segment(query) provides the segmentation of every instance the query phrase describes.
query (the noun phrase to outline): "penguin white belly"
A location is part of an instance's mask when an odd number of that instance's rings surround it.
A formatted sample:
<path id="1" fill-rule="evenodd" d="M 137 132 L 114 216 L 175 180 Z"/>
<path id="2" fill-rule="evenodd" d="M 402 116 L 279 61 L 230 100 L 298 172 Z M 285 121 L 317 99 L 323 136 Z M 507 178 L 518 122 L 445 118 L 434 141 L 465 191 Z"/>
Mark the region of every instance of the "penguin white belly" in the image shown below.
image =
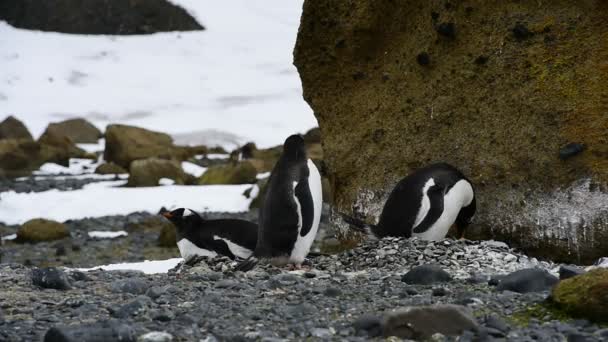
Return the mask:
<path id="1" fill-rule="evenodd" d="M 317 233 L 320 221 L 322 208 L 322 194 L 321 177 L 319 172 L 313 162 L 309 158 L 307 163 L 309 170 L 308 184 L 313 202 L 314 213 L 311 230 L 304 236 L 300 235 L 303 219 L 302 220 L 301 206 L 297 198 L 294 193 L 294 199 L 296 203 L 299 217 L 298 232 L 297 239 L 289 259 L 290 262 L 299 265 L 302 263 L 309 252 Z M 297 184 L 293 184 L 295 189 Z"/>
<path id="2" fill-rule="evenodd" d="M 412 235 L 421 239 L 432 241 L 444 239 L 453 223 L 454 223 L 462 207 L 470 204 L 473 198 L 473 190 L 470 183 L 463 179 L 460 179 L 444 196 L 444 208 L 442 213 L 435 223 L 428 228 L 424 233 L 413 233 Z"/>
<path id="3" fill-rule="evenodd" d="M 202 256 L 213 257 L 218 256 L 216 252 L 200 248 L 190 241 L 184 238 L 177 242 L 178 248 L 183 259 L 187 259 L 193 256 Z"/>
<path id="4" fill-rule="evenodd" d="M 249 257 L 254 252 L 244 247 L 234 243 L 231 241 L 227 239 L 217 236 L 214 235 L 214 240 L 220 240 L 224 241 L 227 245 L 231 253 L 237 257 L 245 259 Z"/>

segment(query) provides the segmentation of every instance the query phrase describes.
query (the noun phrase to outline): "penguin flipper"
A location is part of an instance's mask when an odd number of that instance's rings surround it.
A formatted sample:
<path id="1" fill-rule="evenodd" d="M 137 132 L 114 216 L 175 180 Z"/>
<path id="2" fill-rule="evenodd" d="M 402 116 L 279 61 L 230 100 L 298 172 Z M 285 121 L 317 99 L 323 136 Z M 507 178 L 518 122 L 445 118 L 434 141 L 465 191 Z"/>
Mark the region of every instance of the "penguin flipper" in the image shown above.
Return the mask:
<path id="1" fill-rule="evenodd" d="M 312 228 L 314 213 L 314 205 L 311 193 L 309 187 L 308 180 L 304 179 L 297 184 L 294 189 L 295 198 L 299 203 L 299 208 L 302 221 L 302 226 L 300 232 L 300 236 L 305 236 L 309 233 Z"/>
<path id="2" fill-rule="evenodd" d="M 437 184 L 428 189 L 427 194 L 430 203 L 430 207 L 424 218 L 417 226 L 413 227 L 413 233 L 422 233 L 428 230 L 439 218 L 443 212 L 444 208 L 444 196 L 447 191 L 447 187 L 443 185 Z"/>
<path id="3" fill-rule="evenodd" d="M 252 256 L 247 259 L 239 263 L 235 268 L 236 271 L 247 272 L 253 269 L 257 265 L 259 261 L 257 257 L 253 256 Z"/>

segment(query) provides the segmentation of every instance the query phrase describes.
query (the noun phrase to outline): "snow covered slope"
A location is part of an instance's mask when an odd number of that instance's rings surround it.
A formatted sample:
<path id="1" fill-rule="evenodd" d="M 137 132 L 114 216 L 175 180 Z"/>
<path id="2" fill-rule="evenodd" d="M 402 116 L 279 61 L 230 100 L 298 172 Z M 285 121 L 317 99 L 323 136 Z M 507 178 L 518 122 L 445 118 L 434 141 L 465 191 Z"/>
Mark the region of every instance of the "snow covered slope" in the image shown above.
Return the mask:
<path id="1" fill-rule="evenodd" d="M 317 124 L 311 110 L 302 98 L 300 80 L 291 58 L 299 23 L 302 0 L 171 0 L 185 8 L 208 29 L 200 32 L 175 32 L 141 36 L 88 36 L 19 30 L 0 21 L 0 118 L 12 114 L 23 120 L 34 135 L 40 135 L 49 122 L 83 115 L 99 127 L 112 123 L 130 124 L 173 134 L 180 143 L 220 144 L 230 149 L 247 141 L 255 141 L 261 148 L 281 144 L 287 135 L 297 132 L 303 132 Z"/>

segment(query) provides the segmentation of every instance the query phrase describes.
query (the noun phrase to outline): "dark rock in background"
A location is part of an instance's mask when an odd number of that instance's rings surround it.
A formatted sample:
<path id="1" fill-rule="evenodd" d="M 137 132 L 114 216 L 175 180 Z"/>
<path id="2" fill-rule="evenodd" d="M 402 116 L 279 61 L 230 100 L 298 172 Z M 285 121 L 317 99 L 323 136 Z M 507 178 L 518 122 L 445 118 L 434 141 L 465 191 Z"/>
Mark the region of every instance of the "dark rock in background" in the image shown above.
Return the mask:
<path id="1" fill-rule="evenodd" d="M 539 7 L 537 1 L 502 1 L 491 5 L 481 0 L 468 1 L 466 5 L 436 0 L 421 2 L 363 0 L 355 2 L 306 0 L 293 58 L 302 81 L 304 97 L 313 110 L 323 134 L 324 170 L 332 187 L 336 211 L 356 214 L 375 224 L 385 199 L 397 181 L 416 169 L 437 161 L 447 162 L 462 170 L 475 185 L 479 207 L 474 222 L 466 232 L 469 239 L 497 239 L 506 241 L 530 254 L 567 262 L 590 263 L 608 250 L 608 193 L 604 190 L 608 185 L 608 108 L 603 94 L 608 94 L 608 48 L 604 41 L 608 31 L 608 9 L 605 2 L 551 2 Z M 587 149 L 573 158 L 561 161 L 556 151 L 569 142 L 584 144 Z M 422 50 L 432 57 L 432 63 L 422 69 L 416 57 Z M 336 216 L 343 242 L 356 239 Z"/>
<path id="2" fill-rule="evenodd" d="M 31 134 L 25 125 L 21 121 L 16 118 L 12 116 L 8 116 L 7 118 L 0 123 L 0 139 L 21 139 L 34 140 Z"/>
<path id="3" fill-rule="evenodd" d="M 509 291 L 521 293 L 544 291 L 550 290 L 559 280 L 558 278 L 552 275 L 545 270 L 537 268 L 532 268 L 528 269 L 522 269 L 509 274 L 501 278 L 496 290 L 503 291 L 507 290 Z"/>
<path id="4" fill-rule="evenodd" d="M 148 34 L 158 32 L 203 30 L 204 28 L 182 8 L 164 0 L 89 0 L 85 1 L 77 0 L 5 0 L 0 3 L 0 20 L 4 20 L 13 26 L 26 29 L 81 34 L 115 34 L 119 35 L 138 34 Z"/>

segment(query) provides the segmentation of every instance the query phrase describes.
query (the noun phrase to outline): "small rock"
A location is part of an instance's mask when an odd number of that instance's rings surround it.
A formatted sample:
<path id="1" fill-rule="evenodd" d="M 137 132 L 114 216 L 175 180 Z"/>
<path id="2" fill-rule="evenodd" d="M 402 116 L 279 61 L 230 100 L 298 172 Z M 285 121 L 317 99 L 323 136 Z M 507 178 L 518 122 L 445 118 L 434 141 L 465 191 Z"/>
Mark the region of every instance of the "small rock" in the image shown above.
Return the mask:
<path id="1" fill-rule="evenodd" d="M 139 342 L 169 342 L 173 340 L 173 336 L 166 332 L 153 331 L 155 332 L 150 332 L 140 336 L 137 340 Z"/>
<path id="2" fill-rule="evenodd" d="M 362 332 L 366 333 L 369 337 L 376 337 L 382 335 L 382 321 L 379 317 L 372 315 L 365 315 L 358 318 L 353 324 L 354 327 L 357 332 Z"/>
<path id="3" fill-rule="evenodd" d="M 450 336 L 458 335 L 465 331 L 478 331 L 478 324 L 465 307 L 457 305 L 447 304 L 442 305 L 424 306 L 407 307 L 388 314 L 384 322 L 383 331 L 383 335 L 387 337 L 392 336 L 409 339 L 426 339 L 437 333 Z"/>
<path id="4" fill-rule="evenodd" d="M 152 303 L 150 298 L 145 296 L 140 296 L 128 303 L 121 306 L 117 309 L 109 308 L 110 313 L 113 317 L 123 319 L 142 314 L 148 310 Z"/>
<path id="5" fill-rule="evenodd" d="M 108 342 L 136 342 L 136 334 L 134 329 L 128 325 L 114 321 L 107 321 L 105 322 L 88 324 L 64 326 L 57 326 L 52 328 L 47 331 L 44 337 L 44 342 L 97 342 L 101 341 Z"/>
<path id="6" fill-rule="evenodd" d="M 342 293 L 343 292 L 339 289 L 334 287 L 329 287 L 325 289 L 323 293 L 325 296 L 332 297 L 337 297 L 341 295 Z"/>
<path id="7" fill-rule="evenodd" d="M 506 322 L 497 316 L 495 315 L 491 315 L 486 317 L 486 320 L 485 325 L 487 326 L 505 333 L 509 331 L 509 327 Z"/>
<path id="8" fill-rule="evenodd" d="M 559 151 L 559 155 L 560 159 L 565 160 L 580 153 L 584 151 L 585 147 L 585 145 L 584 144 L 576 143 L 570 143 L 560 149 Z"/>
<path id="9" fill-rule="evenodd" d="M 575 276 L 580 275 L 585 273 L 585 270 L 583 268 L 572 265 L 561 265 L 559 269 L 559 279 L 562 280 L 570 278 Z"/>
<path id="10" fill-rule="evenodd" d="M 432 291 L 432 296 L 446 296 L 448 293 L 448 291 L 444 288 L 434 288 Z"/>
<path id="11" fill-rule="evenodd" d="M 320 338 L 328 338 L 332 336 L 333 335 L 329 329 L 323 328 L 313 328 L 311 332 L 311 336 L 313 337 Z"/>
<path id="12" fill-rule="evenodd" d="M 559 280 L 558 278 L 552 275 L 545 270 L 537 268 L 531 268 L 527 269 L 519 270 L 505 276 L 500 282 L 497 287 L 497 291 L 504 291 L 506 290 L 520 293 L 535 292 L 550 290 Z"/>
<path id="13" fill-rule="evenodd" d="M 66 274 L 61 270 L 54 267 L 47 267 L 49 268 L 34 269 L 32 273 L 32 280 L 34 285 L 44 288 L 56 289 L 61 290 L 67 290 L 71 288 L 70 283 Z"/>
<path id="14" fill-rule="evenodd" d="M 452 277 L 445 271 L 436 265 L 422 265 L 413 268 L 408 272 L 402 276 L 401 280 L 409 284 L 415 284 L 428 285 L 437 283 L 448 282 L 452 280 Z"/>
<path id="15" fill-rule="evenodd" d="M 149 283 L 145 280 L 140 278 L 130 278 L 128 279 L 118 280 L 111 283 L 110 286 L 111 291 L 117 293 L 145 294 L 149 287 Z"/>
<path id="16" fill-rule="evenodd" d="M 511 254 L 508 254 L 504 256 L 503 260 L 506 262 L 512 262 L 517 260 L 517 257 L 515 255 Z"/>

